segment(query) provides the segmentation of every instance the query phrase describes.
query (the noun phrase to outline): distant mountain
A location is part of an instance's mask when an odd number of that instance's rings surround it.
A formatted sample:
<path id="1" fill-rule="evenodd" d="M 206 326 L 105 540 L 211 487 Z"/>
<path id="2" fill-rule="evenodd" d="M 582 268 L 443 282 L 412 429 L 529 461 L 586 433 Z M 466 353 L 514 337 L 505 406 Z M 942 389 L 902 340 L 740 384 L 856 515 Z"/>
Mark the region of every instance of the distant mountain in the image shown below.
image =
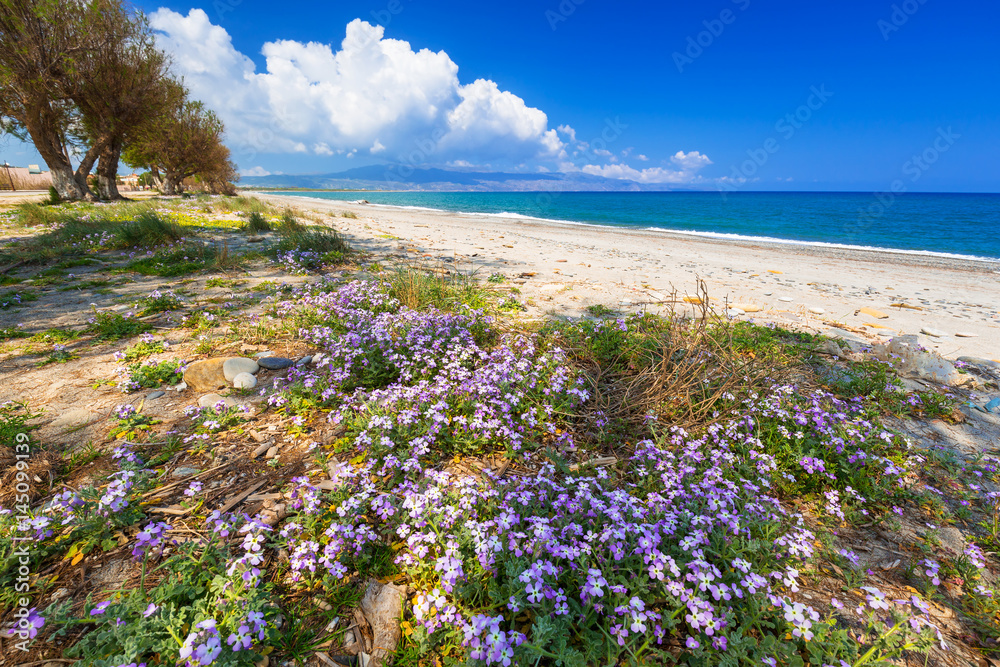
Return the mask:
<path id="1" fill-rule="evenodd" d="M 438 191 L 630 191 L 665 189 L 661 186 L 642 185 L 632 181 L 613 179 L 579 173 L 514 173 L 448 170 L 437 168 L 415 168 L 408 165 L 391 164 L 366 166 L 329 174 L 316 174 L 253 176 L 243 176 L 238 184 L 245 188 L 271 188 L 393 190 Z"/>

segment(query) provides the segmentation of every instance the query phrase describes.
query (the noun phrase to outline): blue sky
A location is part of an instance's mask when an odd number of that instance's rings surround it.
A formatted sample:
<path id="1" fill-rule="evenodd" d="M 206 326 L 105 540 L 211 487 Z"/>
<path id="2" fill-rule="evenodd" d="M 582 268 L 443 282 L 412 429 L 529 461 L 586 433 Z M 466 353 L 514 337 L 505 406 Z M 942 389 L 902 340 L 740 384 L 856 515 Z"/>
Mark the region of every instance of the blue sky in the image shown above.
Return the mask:
<path id="1" fill-rule="evenodd" d="M 1000 192 L 1000 93 L 997 88 L 1000 59 L 994 46 L 1000 9 L 996 3 L 943 0 L 810 2 L 739 0 L 657 3 L 609 3 L 602 0 L 482 3 L 415 0 L 276 4 L 253 0 L 139 3 L 152 17 L 187 84 L 226 119 L 235 160 L 247 173 L 316 173 L 390 161 L 457 168 L 582 171 L 681 188 L 736 187 L 749 190 L 882 190 L 903 176 L 912 190 Z M 0 156 L 18 164 L 26 161 L 9 141 Z M 354 24 L 355 47 L 341 43 L 355 18 L 372 25 Z"/>

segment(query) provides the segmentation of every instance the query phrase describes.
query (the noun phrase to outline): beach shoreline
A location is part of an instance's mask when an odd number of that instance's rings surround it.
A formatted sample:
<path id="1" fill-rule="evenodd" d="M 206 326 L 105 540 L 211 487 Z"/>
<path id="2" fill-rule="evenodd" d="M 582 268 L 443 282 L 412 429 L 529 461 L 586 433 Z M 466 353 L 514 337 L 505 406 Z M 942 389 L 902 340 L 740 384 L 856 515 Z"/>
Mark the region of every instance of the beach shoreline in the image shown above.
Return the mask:
<path id="1" fill-rule="evenodd" d="M 704 280 L 717 310 L 748 306 L 739 317 L 875 342 L 900 334 L 916 334 L 926 347 L 953 359 L 961 355 L 1000 359 L 1000 262 L 901 252 L 721 238 L 673 232 L 422 209 L 407 208 L 268 193 L 254 193 L 273 203 L 337 217 L 346 210 L 359 217 L 330 220 L 355 246 L 385 260 L 451 264 L 455 269 L 504 274 L 519 290 L 533 316 L 587 317 L 587 307 L 599 304 L 624 313 L 667 308 L 666 295 L 694 293 L 698 279 Z M 877 312 L 876 316 L 861 312 L 861 308 Z M 926 335 L 922 330 L 944 335 Z"/>

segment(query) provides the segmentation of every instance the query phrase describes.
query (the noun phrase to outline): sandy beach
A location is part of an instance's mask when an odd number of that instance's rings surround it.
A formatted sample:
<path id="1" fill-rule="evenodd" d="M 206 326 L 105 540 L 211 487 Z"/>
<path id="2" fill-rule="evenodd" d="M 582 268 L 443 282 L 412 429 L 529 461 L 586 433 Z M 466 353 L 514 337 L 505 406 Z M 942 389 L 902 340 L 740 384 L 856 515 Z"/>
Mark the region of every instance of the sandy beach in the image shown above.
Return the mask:
<path id="1" fill-rule="evenodd" d="M 674 233 L 398 208 L 259 192 L 258 196 L 278 204 L 334 215 L 351 210 L 357 219 L 338 217 L 333 223 L 357 247 L 383 262 L 420 262 L 488 275 L 502 272 L 520 291 L 530 316 L 586 316 L 588 307 L 599 304 L 623 313 L 643 311 L 658 312 L 670 307 L 671 294 L 694 295 L 698 278 L 706 282 L 713 308 L 737 317 L 842 337 L 878 342 L 901 334 L 917 334 L 925 347 L 951 359 L 963 356 L 1000 360 L 1000 264 L 924 255 L 705 238 Z"/>

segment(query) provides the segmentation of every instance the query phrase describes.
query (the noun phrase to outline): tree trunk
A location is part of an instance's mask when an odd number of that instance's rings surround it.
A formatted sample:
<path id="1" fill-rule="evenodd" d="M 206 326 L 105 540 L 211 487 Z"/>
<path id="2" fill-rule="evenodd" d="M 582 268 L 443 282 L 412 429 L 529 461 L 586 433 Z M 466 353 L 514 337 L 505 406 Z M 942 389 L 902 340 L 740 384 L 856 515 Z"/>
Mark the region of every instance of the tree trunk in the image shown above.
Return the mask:
<path id="1" fill-rule="evenodd" d="M 98 195 L 102 200 L 114 200 L 123 199 L 117 188 L 117 172 L 123 143 L 121 139 L 114 139 L 107 143 L 101 153 L 97 169 Z"/>
<path id="2" fill-rule="evenodd" d="M 162 194 L 170 196 L 180 193 L 180 179 L 175 174 L 165 173 L 163 179 Z"/>
<path id="3" fill-rule="evenodd" d="M 57 123 L 48 101 L 34 103 L 29 109 L 29 104 L 25 103 L 25 111 L 24 126 L 27 130 L 36 149 L 48 166 L 52 176 L 53 186 L 62 199 L 74 201 L 86 198 L 90 193 L 85 181 L 81 184 L 76 177 L 68 157 L 63 148 Z"/>

